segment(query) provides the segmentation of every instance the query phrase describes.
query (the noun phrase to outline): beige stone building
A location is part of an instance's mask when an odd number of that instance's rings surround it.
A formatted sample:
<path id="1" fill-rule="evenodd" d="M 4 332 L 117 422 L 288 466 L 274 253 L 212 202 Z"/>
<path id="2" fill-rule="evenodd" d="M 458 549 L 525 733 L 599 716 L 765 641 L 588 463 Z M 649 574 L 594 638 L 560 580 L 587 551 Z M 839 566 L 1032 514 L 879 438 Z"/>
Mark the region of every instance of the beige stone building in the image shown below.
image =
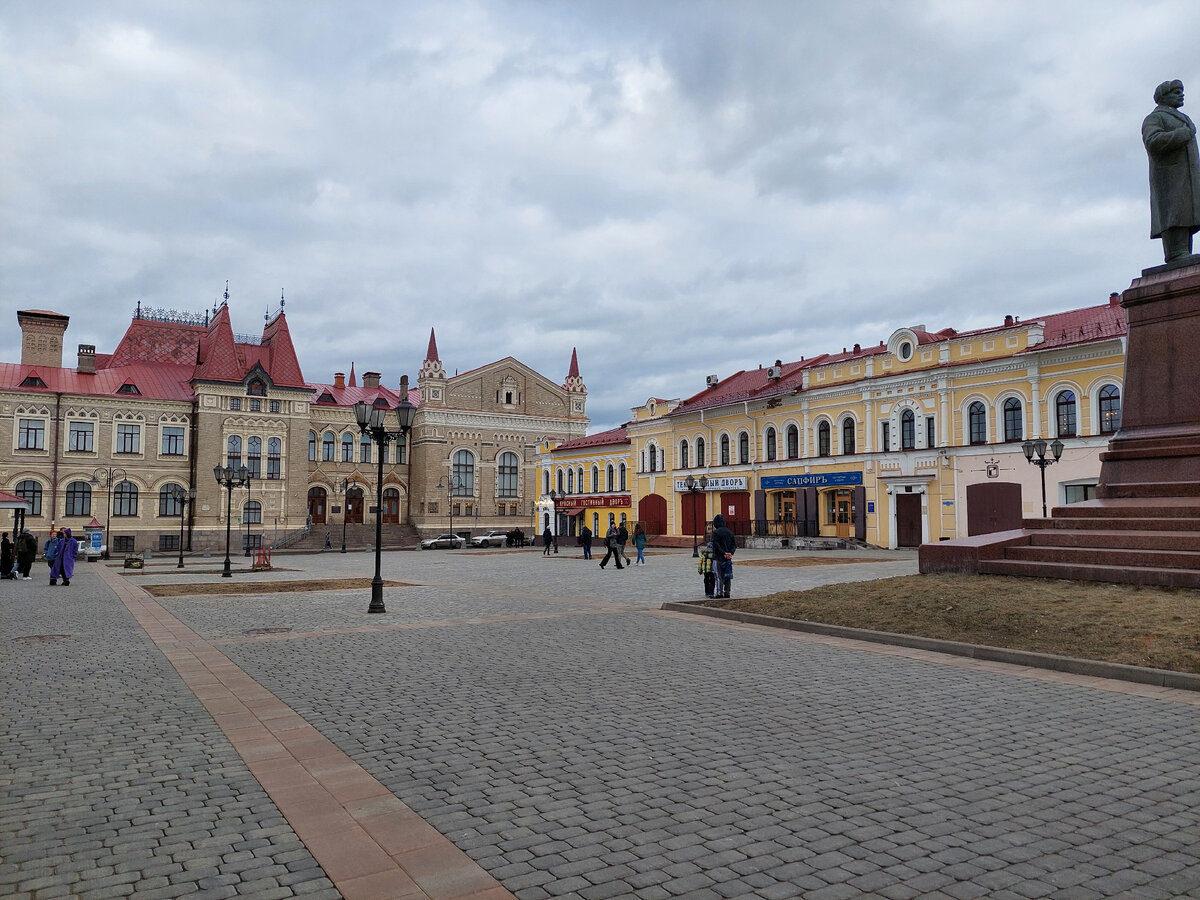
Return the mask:
<path id="1" fill-rule="evenodd" d="M 113 354 L 97 353 L 93 345 L 80 345 L 74 366 L 63 366 L 68 316 L 47 310 L 21 310 L 22 361 L 0 364 L 0 488 L 29 500 L 28 528 L 43 537 L 51 527 L 68 526 L 84 542 L 93 534 L 113 554 L 224 548 L 228 530 L 232 549 L 289 542 L 308 532 L 310 541 L 349 539 L 357 545 L 372 540 L 379 447 L 363 437 L 353 414 L 356 401 L 394 409 L 405 392 L 419 410 L 409 437 L 383 447 L 382 518 L 392 542 L 446 530 L 453 510 L 455 532 L 511 528 L 528 521 L 536 491 L 533 452 L 539 441 L 566 439 L 586 433 L 586 391 L 573 353 L 566 381 L 560 386 L 510 357 L 449 378 L 439 359 L 433 333 L 416 388 L 388 389 L 377 372 L 336 374 L 330 385 L 305 381 L 282 306 L 257 336 L 234 335 L 227 301 L 206 314 L 184 314 L 140 309 Z M 213 469 L 221 465 L 249 478 L 231 490 L 218 484 Z M 397 429 L 395 416 L 389 412 L 388 429 Z"/>

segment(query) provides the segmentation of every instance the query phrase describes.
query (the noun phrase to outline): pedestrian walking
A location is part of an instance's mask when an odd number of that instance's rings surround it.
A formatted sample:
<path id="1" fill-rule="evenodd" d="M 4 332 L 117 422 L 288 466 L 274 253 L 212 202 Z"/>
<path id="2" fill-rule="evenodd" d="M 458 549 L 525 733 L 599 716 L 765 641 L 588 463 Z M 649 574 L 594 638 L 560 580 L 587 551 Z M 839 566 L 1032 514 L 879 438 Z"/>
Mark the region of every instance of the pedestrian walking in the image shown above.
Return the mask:
<path id="1" fill-rule="evenodd" d="M 636 524 L 633 538 L 636 551 L 636 563 L 645 566 L 644 552 L 647 541 L 647 536 L 640 522 Z"/>
<path id="2" fill-rule="evenodd" d="M 615 558 L 616 567 L 619 571 L 622 567 L 618 530 L 614 525 L 610 525 L 605 537 L 606 555 L 599 565 L 603 570 L 610 558 Z"/>
<path id="3" fill-rule="evenodd" d="M 543 555 L 546 556 L 550 555 L 553 539 L 551 528 L 548 525 L 545 529 L 542 537 L 544 546 Z"/>
<path id="4" fill-rule="evenodd" d="M 325 538 L 324 548 L 322 549 L 332 550 L 331 531 L 327 531 Z"/>
<path id="5" fill-rule="evenodd" d="M 593 534 L 591 530 L 586 524 L 581 528 L 580 535 L 580 542 L 583 549 L 583 557 L 586 561 L 592 559 L 592 551 L 591 553 Z"/>
<path id="6" fill-rule="evenodd" d="M 713 528 L 711 541 L 713 550 L 714 572 L 717 576 L 718 588 L 715 595 L 729 599 L 733 570 L 732 560 L 736 549 L 736 540 L 731 530 L 727 527 L 723 515 L 717 514 L 712 521 Z"/>
<path id="7" fill-rule="evenodd" d="M 15 578 L 15 560 L 14 545 L 9 536 L 9 532 L 3 532 L 2 540 L 0 538 L 0 578 L 7 579 L 11 579 Z"/>
<path id="8" fill-rule="evenodd" d="M 43 553 L 49 569 L 50 579 L 49 583 L 52 587 L 57 585 L 57 577 L 54 571 L 54 564 L 60 548 L 60 538 L 59 534 L 52 531 L 49 539 L 45 542 Z"/>
<path id="9" fill-rule="evenodd" d="M 37 543 L 35 537 L 25 528 L 16 540 L 16 550 L 19 576 L 24 580 L 32 580 L 30 573 L 37 550 Z"/>
<path id="10" fill-rule="evenodd" d="M 626 549 L 629 538 L 629 532 L 623 520 L 618 527 L 618 542 L 620 554 L 623 559 L 626 566 L 631 565 Z"/>

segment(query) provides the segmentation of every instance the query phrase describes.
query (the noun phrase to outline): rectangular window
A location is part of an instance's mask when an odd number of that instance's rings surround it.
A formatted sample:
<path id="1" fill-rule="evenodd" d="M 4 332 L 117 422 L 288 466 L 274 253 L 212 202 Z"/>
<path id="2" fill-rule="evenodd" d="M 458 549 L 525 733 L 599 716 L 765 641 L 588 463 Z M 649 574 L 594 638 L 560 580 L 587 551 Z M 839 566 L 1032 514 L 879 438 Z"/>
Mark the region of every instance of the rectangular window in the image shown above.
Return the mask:
<path id="1" fill-rule="evenodd" d="M 71 422 L 69 428 L 69 439 L 68 448 L 69 452 L 93 452 L 94 426 L 92 422 Z"/>
<path id="2" fill-rule="evenodd" d="M 890 451 L 890 422 L 882 422 L 881 425 L 882 430 L 881 439 L 881 449 L 884 453 Z"/>
<path id="3" fill-rule="evenodd" d="M 230 398 L 230 402 L 229 409 L 235 411 L 241 411 L 241 398 L 235 397 Z"/>
<path id="4" fill-rule="evenodd" d="M 170 534 L 168 535 L 159 535 L 158 548 L 161 551 L 177 551 L 180 549 L 179 534 Z"/>
<path id="5" fill-rule="evenodd" d="M 926 447 L 932 448 L 936 447 L 936 440 L 935 417 L 930 416 L 925 419 L 925 430 Z"/>
<path id="6" fill-rule="evenodd" d="M 162 448 L 161 453 L 165 456 L 182 456 L 184 453 L 184 428 L 177 426 L 165 426 L 161 429 L 162 433 Z"/>
<path id="7" fill-rule="evenodd" d="M 45 421 L 38 419 L 20 419 L 19 424 L 19 435 L 18 448 L 25 450 L 44 450 Z"/>
<path id="8" fill-rule="evenodd" d="M 249 402 L 250 411 L 257 412 L 261 412 L 261 401 L 257 399 L 251 399 Z"/>
<path id="9" fill-rule="evenodd" d="M 262 534 L 254 533 L 249 535 L 245 534 L 242 535 L 243 541 L 243 550 L 247 547 L 251 549 L 259 549 L 262 545 Z"/>
<path id="10" fill-rule="evenodd" d="M 269 403 L 269 411 L 272 413 L 280 413 L 281 409 L 281 405 L 280 401 L 276 400 L 270 400 Z"/>
<path id="11" fill-rule="evenodd" d="M 270 480 L 278 480 L 281 476 L 281 440 L 277 438 L 269 438 L 268 443 L 267 472 L 267 478 Z"/>
<path id="12" fill-rule="evenodd" d="M 1065 503 L 1070 504 L 1095 499 L 1096 493 L 1097 485 L 1093 484 L 1082 484 L 1080 485 L 1064 485 L 1065 497 Z"/>
<path id="13" fill-rule="evenodd" d="M 114 453 L 135 454 L 140 452 L 140 426 L 135 424 L 118 424 L 114 449 Z"/>
<path id="14" fill-rule="evenodd" d="M 135 548 L 134 537 L 130 536 L 119 536 L 113 538 L 113 552 L 124 553 L 133 553 Z"/>

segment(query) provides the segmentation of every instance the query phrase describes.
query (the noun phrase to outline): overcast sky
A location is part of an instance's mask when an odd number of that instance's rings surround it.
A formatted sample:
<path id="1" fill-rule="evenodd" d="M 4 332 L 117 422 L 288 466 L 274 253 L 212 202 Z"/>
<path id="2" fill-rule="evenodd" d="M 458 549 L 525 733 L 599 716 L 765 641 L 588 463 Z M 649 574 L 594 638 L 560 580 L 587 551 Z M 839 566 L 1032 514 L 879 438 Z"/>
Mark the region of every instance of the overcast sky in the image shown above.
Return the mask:
<path id="1" fill-rule="evenodd" d="M 1159 81 L 1180 77 L 1197 100 L 1183 109 L 1200 119 L 1200 2 L 662 2 L 224 2 L 6 1 L 0 9 L 0 360 L 20 360 L 17 308 L 47 308 L 71 316 L 64 362 L 71 366 L 78 342 L 112 352 L 137 304 L 202 312 L 229 286 L 234 331 L 258 334 L 281 292 L 306 379 L 329 383 L 335 371 L 379 369 L 389 387 L 418 372 L 431 326 L 450 374 L 511 355 L 561 384 L 576 346 L 594 432 L 623 423 L 647 397 L 687 397 L 704 388 L 704 377 L 878 342 L 907 324 L 963 330 L 1102 302 L 1163 257 L 1149 237 L 1147 166 L 1138 131 Z"/>

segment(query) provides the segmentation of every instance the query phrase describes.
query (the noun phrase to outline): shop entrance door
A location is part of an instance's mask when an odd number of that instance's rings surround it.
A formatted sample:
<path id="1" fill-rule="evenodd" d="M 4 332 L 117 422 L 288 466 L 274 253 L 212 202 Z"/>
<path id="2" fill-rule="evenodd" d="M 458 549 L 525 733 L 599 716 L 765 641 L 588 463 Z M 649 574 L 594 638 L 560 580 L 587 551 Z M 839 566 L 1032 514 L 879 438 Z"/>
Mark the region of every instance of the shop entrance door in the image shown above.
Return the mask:
<path id="1" fill-rule="evenodd" d="M 898 547 L 920 547 L 922 533 L 921 510 L 921 495 L 916 493 L 900 493 L 894 495 L 896 506 L 896 542 Z"/>
<path id="2" fill-rule="evenodd" d="M 782 504 L 783 526 L 783 534 L 788 537 L 796 535 L 795 520 L 795 501 L 794 496 L 789 496 L 784 498 Z"/>
<path id="3" fill-rule="evenodd" d="M 843 492 L 839 492 L 836 503 L 836 536 L 840 538 L 850 538 L 852 534 L 852 505 L 850 496 L 842 496 Z"/>

